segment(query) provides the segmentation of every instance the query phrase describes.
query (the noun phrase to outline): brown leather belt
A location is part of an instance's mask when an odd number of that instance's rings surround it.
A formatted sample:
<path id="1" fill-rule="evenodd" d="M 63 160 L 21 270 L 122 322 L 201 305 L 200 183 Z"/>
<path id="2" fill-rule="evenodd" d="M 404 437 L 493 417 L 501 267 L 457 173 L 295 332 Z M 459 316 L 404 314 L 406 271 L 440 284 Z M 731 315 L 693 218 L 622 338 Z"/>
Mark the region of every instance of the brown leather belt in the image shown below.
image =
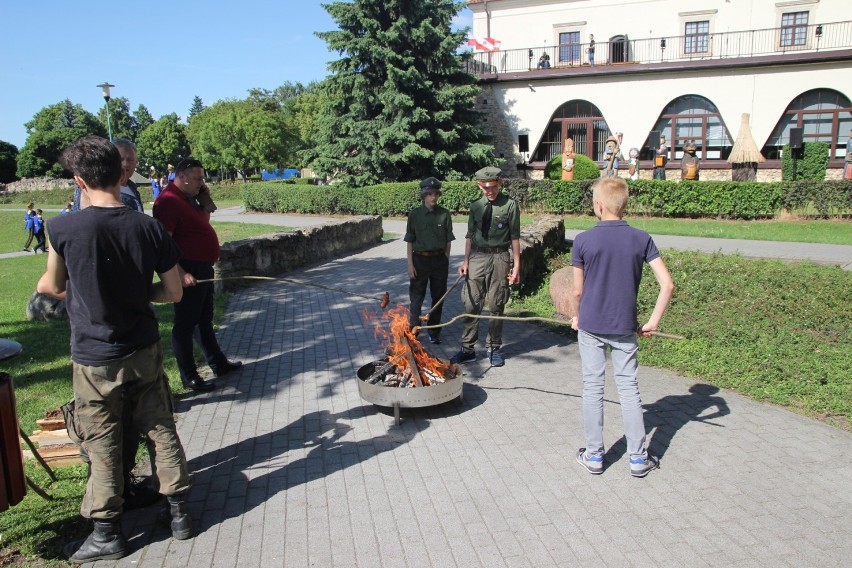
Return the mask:
<path id="1" fill-rule="evenodd" d="M 507 252 L 507 248 L 503 247 L 478 247 L 476 250 L 483 253 L 490 254 L 497 254 Z"/>
<path id="2" fill-rule="evenodd" d="M 444 255 L 445 253 L 444 249 L 438 249 L 440 250 L 424 251 L 413 251 L 415 254 L 423 256 L 435 256 Z"/>

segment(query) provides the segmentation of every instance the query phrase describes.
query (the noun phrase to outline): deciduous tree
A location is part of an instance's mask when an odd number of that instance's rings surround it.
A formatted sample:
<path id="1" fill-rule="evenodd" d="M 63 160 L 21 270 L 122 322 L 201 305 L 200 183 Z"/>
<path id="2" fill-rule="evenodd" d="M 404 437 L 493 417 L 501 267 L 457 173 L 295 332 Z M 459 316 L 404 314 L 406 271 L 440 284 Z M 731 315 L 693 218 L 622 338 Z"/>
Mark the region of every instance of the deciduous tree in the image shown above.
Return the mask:
<path id="1" fill-rule="evenodd" d="M 109 100 L 110 118 L 110 125 L 113 139 L 120 138 L 125 138 L 133 140 L 135 134 L 134 121 L 130 111 L 129 100 L 125 97 L 116 97 Z M 107 130 L 106 106 L 104 105 L 98 109 L 98 118 L 105 130 Z"/>
<path id="2" fill-rule="evenodd" d="M 140 134 L 149 126 L 155 122 L 152 116 L 145 105 L 140 104 L 133 115 L 133 123 L 132 127 L 133 131 L 133 142 L 137 141 Z"/>
<path id="3" fill-rule="evenodd" d="M 474 102 L 478 90 L 474 77 L 462 69 L 463 55 L 457 49 L 465 38 L 465 31 L 452 31 L 450 23 L 464 3 L 447 0 L 355 0 L 351 2 L 334 2 L 324 6 L 339 25 L 340 30 L 318 33 L 342 58 L 329 64 L 333 74 L 322 84 L 327 103 L 320 116 L 315 148 L 306 152 L 314 171 L 334 177 L 351 186 L 361 186 L 386 181 L 405 181 L 431 176 L 447 179 L 461 178 L 481 167 L 495 162 L 490 145 L 485 144 Z"/>
<path id="4" fill-rule="evenodd" d="M 15 145 L 5 141 L 0 141 L 0 183 L 7 183 L 15 181 L 17 178 L 16 174 L 17 166 L 17 158 L 19 151 Z"/>
<path id="5" fill-rule="evenodd" d="M 150 171 L 151 167 L 158 171 L 165 171 L 167 164 L 175 164 L 190 155 L 190 150 L 186 135 L 186 126 L 180 124 L 177 114 L 173 113 L 163 116 L 140 133 L 137 142 L 137 154 L 140 165 L 140 171 Z"/>
<path id="6" fill-rule="evenodd" d="M 42 108 L 25 126 L 29 134 L 26 142 L 18 155 L 17 177 L 31 177 L 47 175 L 58 177 L 68 174 L 58 162 L 59 155 L 64 148 L 83 136 L 92 135 L 107 136 L 105 125 L 101 125 L 96 116 L 86 111 L 79 105 L 74 105 L 71 101 L 67 100 Z"/>
<path id="7" fill-rule="evenodd" d="M 288 142 L 291 137 L 282 118 L 282 113 L 274 97 L 250 96 L 249 100 L 239 101 L 218 101 L 194 117 L 189 127 L 188 134 L 194 156 L 201 160 L 207 169 L 227 171 L 236 170 L 245 176 L 254 168 L 274 168 L 288 159 Z"/>

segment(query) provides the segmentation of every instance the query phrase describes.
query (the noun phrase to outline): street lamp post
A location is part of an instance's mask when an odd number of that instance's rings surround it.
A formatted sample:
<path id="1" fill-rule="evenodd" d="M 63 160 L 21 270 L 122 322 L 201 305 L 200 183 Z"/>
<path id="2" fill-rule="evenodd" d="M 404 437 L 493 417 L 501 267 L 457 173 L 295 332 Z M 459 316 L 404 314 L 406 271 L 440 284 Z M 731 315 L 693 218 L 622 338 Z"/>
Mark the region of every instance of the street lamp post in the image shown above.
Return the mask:
<path id="1" fill-rule="evenodd" d="M 112 134 L 110 116 L 109 99 L 110 101 L 110 88 L 115 86 L 108 83 L 108 81 L 96 86 L 101 88 L 102 92 L 106 105 L 106 111 L 108 130 L 109 140 L 112 141 Z"/>

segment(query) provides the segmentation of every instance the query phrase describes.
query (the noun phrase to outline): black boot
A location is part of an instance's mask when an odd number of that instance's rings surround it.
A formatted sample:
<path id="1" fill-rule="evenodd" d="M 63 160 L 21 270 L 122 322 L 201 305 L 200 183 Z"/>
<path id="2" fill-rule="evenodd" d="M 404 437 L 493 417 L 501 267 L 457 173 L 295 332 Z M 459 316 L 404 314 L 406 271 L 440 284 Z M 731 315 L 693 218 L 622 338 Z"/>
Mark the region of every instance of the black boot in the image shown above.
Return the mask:
<path id="1" fill-rule="evenodd" d="M 101 560 L 117 560 L 127 555 L 127 543 L 121 532 L 119 521 L 95 521 L 94 523 L 94 531 L 84 540 L 71 543 L 66 545 L 62 550 L 72 563 L 79 564 Z"/>
<path id="2" fill-rule="evenodd" d="M 157 519 L 160 524 L 171 527 L 172 535 L 176 540 L 185 540 L 193 537 L 193 527 L 186 500 L 186 493 L 167 496 L 168 505 L 160 510 Z"/>

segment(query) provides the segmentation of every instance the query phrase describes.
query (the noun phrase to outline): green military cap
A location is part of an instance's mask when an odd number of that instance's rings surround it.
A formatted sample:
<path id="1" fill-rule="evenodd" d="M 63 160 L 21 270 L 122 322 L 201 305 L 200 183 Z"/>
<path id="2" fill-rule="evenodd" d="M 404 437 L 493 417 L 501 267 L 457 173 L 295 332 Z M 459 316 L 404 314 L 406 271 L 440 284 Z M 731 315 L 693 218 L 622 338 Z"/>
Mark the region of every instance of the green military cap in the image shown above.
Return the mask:
<path id="1" fill-rule="evenodd" d="M 494 167 L 484 167 L 475 173 L 476 178 L 478 181 L 493 180 L 501 178 L 501 169 Z"/>
<path id="2" fill-rule="evenodd" d="M 433 177 L 429 177 L 424 179 L 420 182 L 420 187 L 421 195 L 426 193 L 433 192 L 441 193 L 441 182 L 437 179 Z"/>

